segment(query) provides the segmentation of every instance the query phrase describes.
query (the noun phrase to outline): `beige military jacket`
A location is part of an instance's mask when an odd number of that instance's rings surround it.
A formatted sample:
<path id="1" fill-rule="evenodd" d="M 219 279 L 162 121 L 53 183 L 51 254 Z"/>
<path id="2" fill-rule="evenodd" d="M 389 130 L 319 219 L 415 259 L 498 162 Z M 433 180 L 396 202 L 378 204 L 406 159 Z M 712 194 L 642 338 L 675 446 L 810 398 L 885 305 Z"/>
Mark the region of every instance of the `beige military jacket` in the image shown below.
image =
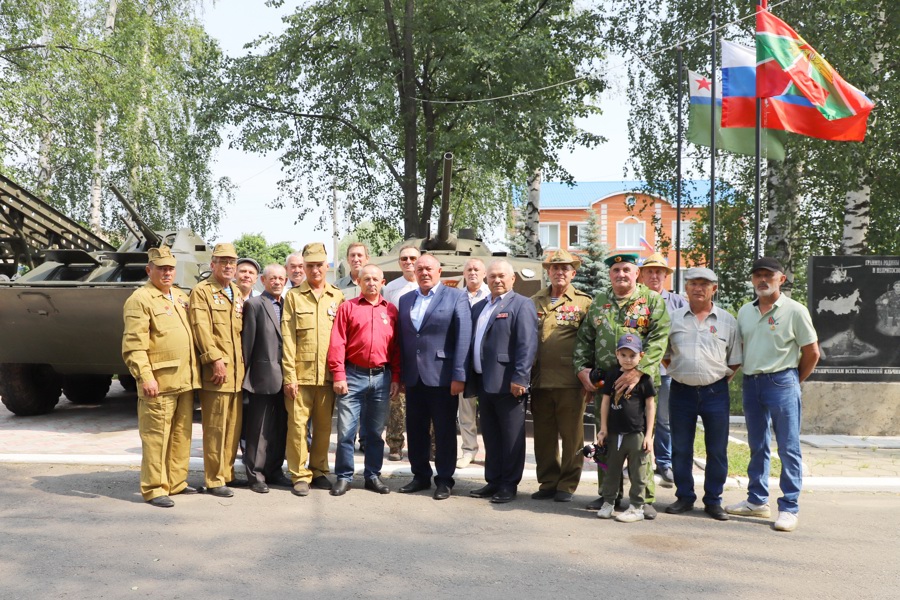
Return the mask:
<path id="1" fill-rule="evenodd" d="M 282 325 L 283 349 L 282 367 L 285 384 L 322 385 L 332 381 L 332 375 L 327 368 L 327 356 L 333 323 L 339 306 L 344 300 L 343 292 L 328 282 L 321 296 L 317 299 L 306 280 L 297 287 L 291 288 L 285 298 Z"/>
<path id="2" fill-rule="evenodd" d="M 582 386 L 572 368 L 572 359 L 578 328 L 592 302 L 592 298 L 587 294 L 576 289 L 570 284 L 563 294 L 555 303 L 551 302 L 551 288 L 546 288 L 531 297 L 538 314 L 539 342 L 538 351 L 531 384 L 538 389 L 559 388 L 578 388 Z"/>
<path id="3" fill-rule="evenodd" d="M 130 373 L 138 382 L 138 395 L 142 396 L 141 383 L 156 379 L 160 395 L 172 395 L 199 388 L 200 384 L 199 362 L 194 351 L 194 342 L 188 314 L 188 297 L 182 290 L 172 287 L 172 301 L 149 281 L 130 295 L 124 306 L 124 331 L 122 347 L 122 355 Z"/>
<path id="4" fill-rule="evenodd" d="M 241 339 L 241 334 L 243 323 L 243 302 L 239 288 L 234 283 L 230 283 L 234 301 L 229 300 L 223 291 L 223 286 L 212 277 L 198 284 L 193 290 L 190 297 L 190 312 L 195 341 L 202 369 L 201 386 L 203 390 L 231 393 L 240 391 L 244 377 L 244 369 Z M 213 370 L 212 363 L 221 358 L 226 366 L 226 379 L 221 385 L 214 385 L 211 381 Z"/>

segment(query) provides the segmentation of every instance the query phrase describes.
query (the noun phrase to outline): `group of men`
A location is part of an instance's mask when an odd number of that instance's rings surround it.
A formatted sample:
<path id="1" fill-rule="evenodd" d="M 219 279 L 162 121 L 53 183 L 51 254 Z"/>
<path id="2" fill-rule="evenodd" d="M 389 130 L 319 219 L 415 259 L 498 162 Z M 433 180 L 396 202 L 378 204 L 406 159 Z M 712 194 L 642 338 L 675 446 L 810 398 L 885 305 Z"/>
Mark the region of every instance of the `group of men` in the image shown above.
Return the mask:
<path id="1" fill-rule="evenodd" d="M 486 266 L 475 257 L 464 265 L 463 287 L 443 285 L 441 262 L 410 244 L 398 252 L 402 276 L 386 285 L 380 267 L 368 264 L 368 252 L 361 243 L 348 248 L 349 276 L 333 285 L 326 280 L 328 265 L 324 245 L 312 242 L 282 265 L 267 265 L 262 272 L 263 294 L 252 296 L 250 278 L 236 273 L 244 264 L 230 243 L 215 246 L 209 279 L 195 286 L 189 299 L 173 284 L 175 260 L 167 248 L 150 249 L 147 282 L 126 302 L 123 356 L 139 384 L 139 422 L 143 446 L 141 489 L 144 499 L 156 506 L 173 506 L 172 495 L 198 491 L 186 483 L 194 389 L 200 389 L 205 483 L 208 494 L 230 497 L 243 418 L 243 460 L 251 490 L 265 494 L 269 485 L 289 486 L 297 497 L 309 495 L 311 486 L 341 496 L 351 489 L 356 435 L 364 452 L 364 488 L 383 494 L 391 492 L 381 478 L 386 436 L 390 460 L 400 460 L 405 440 L 413 479 L 397 491 L 410 494 L 435 487 L 435 500 L 451 496 L 455 470 L 469 465 L 479 451 L 475 417 L 478 411 L 485 450 L 485 485 L 469 493 L 501 504 L 515 499 L 525 464 L 525 410 L 530 396 L 539 489 L 531 498 L 570 502 L 582 475 L 583 414 L 587 401 L 597 400 L 603 374 L 616 364 L 616 341 L 624 334 L 639 335 L 644 351 L 637 368 L 615 381 L 616 390 L 627 394 L 645 373 L 653 379 L 658 395 L 654 461 L 628 467 L 650 470 L 643 514 L 655 518 L 653 469 L 665 485 L 675 485 L 677 501 L 665 510 L 674 514 L 690 511 L 696 502 L 692 475 L 693 445 L 697 417 L 703 420 L 708 454 L 703 501 L 707 514 L 723 521 L 731 514 L 768 517 L 769 423 L 774 423 L 782 469 L 777 530 L 796 528 L 801 475 L 799 441 L 800 387 L 819 359 L 816 336 L 805 308 L 781 294 L 784 268 L 771 257 L 754 262 L 751 277 L 758 299 L 741 308 L 737 319 L 713 304 L 718 279 L 711 269 L 695 267 L 686 272 L 686 299 L 664 290 L 670 269 L 658 253 L 639 264 L 635 254 L 616 254 L 607 259 L 611 284 L 592 298 L 571 285 L 581 261 L 564 250 L 553 252 L 544 263 L 550 285 L 529 299 L 513 291 L 515 271 L 503 258 Z M 722 509 L 721 495 L 727 473 L 728 382 L 740 366 L 744 371 L 744 403 L 751 454 L 749 495 L 746 501 Z M 338 408 L 335 482 L 329 480 L 328 449 L 334 408 Z M 457 422 L 462 440 L 462 456 L 457 455 Z M 286 457 L 290 479 L 280 468 Z M 599 510 L 602 497 L 587 506 Z"/>

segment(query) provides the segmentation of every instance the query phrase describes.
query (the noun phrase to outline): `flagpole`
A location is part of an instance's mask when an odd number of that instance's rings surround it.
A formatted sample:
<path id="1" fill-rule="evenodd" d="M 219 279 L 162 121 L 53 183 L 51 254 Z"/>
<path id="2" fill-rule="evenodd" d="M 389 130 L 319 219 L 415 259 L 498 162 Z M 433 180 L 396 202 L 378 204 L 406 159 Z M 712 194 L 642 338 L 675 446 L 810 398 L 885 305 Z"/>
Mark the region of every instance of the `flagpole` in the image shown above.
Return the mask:
<path id="1" fill-rule="evenodd" d="M 710 252 L 708 264 L 710 269 L 715 269 L 715 175 L 716 141 L 715 137 L 716 127 L 716 101 L 717 97 L 716 90 L 716 50 L 717 44 L 715 0 L 712 0 L 711 27 L 711 95 L 712 100 L 711 123 L 711 141 L 710 192 L 709 215 L 709 244 Z"/>
<path id="2" fill-rule="evenodd" d="M 683 87 L 683 48 L 679 45 L 676 49 L 677 57 L 677 73 L 678 77 L 677 94 L 677 142 L 676 165 L 677 172 L 676 177 L 676 224 L 675 233 L 676 259 L 674 283 L 674 290 L 676 294 L 680 293 L 681 244 L 682 174 L 682 140 L 683 136 L 682 113 Z"/>
<path id="3" fill-rule="evenodd" d="M 754 236 L 754 260 L 758 259 L 760 255 L 760 240 L 761 206 L 761 156 L 762 134 L 761 120 L 762 118 L 762 101 L 758 94 L 755 100 L 756 110 L 755 128 L 756 132 L 755 179 L 755 185 L 754 208 L 755 213 Z M 767 0 L 760 0 L 760 5 L 763 9 L 767 9 Z"/>

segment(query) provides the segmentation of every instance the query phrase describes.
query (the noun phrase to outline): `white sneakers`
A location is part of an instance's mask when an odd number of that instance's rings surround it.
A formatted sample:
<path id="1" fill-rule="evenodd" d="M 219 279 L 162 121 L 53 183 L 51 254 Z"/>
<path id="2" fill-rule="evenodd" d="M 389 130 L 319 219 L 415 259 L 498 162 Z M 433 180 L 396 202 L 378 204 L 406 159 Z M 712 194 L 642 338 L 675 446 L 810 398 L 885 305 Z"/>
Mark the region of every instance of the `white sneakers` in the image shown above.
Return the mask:
<path id="1" fill-rule="evenodd" d="M 773 524 L 773 529 L 777 531 L 788 532 L 795 530 L 798 524 L 798 518 L 797 514 L 784 511 L 779 511 L 778 518 Z"/>
<path id="2" fill-rule="evenodd" d="M 733 515 L 744 516 L 752 516 L 765 518 L 769 518 L 771 515 L 770 507 L 766 504 L 760 505 L 753 504 L 746 500 L 725 507 L 726 512 Z"/>
<path id="3" fill-rule="evenodd" d="M 604 502 L 601 508 L 597 513 L 597 517 L 603 519 L 612 519 L 614 510 L 614 505 L 608 502 Z"/>
<path id="4" fill-rule="evenodd" d="M 640 521 L 644 520 L 644 514 L 643 507 L 639 507 L 629 506 L 626 511 L 618 515 L 615 520 L 618 522 L 628 523 Z"/>
<path id="5" fill-rule="evenodd" d="M 473 461 L 475 457 L 472 453 L 466 452 L 458 459 L 456 464 L 456 468 L 461 469 L 465 468 L 470 465 Z"/>

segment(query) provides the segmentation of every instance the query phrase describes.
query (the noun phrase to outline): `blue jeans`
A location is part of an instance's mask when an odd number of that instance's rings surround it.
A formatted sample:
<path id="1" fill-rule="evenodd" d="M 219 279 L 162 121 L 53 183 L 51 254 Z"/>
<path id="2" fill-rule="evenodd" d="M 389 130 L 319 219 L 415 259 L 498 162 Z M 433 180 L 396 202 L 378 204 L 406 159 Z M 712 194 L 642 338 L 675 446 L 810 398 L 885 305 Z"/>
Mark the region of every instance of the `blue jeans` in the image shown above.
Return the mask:
<path id="1" fill-rule="evenodd" d="M 380 476 L 384 458 L 384 443 L 382 436 L 388 414 L 391 377 L 390 369 L 386 366 L 381 373 L 369 374 L 368 370 L 359 369 L 348 363 L 346 369 L 348 393 L 336 397 L 337 415 L 337 436 L 338 440 L 334 470 L 338 479 L 351 480 L 354 472 L 354 442 L 359 428 L 361 415 L 365 422 L 364 478 L 368 479 L 373 477 Z"/>
<path id="2" fill-rule="evenodd" d="M 727 377 L 707 386 L 688 386 L 673 380 L 670 395 L 672 442 L 672 462 L 677 498 L 694 502 L 696 498 L 693 474 L 693 450 L 698 416 L 703 421 L 707 463 L 705 471 L 703 504 L 708 506 L 721 504 L 721 498 L 728 471 L 727 447 L 729 432 L 729 394 Z"/>
<path id="3" fill-rule="evenodd" d="M 657 403 L 656 422 L 654 434 L 654 452 L 656 465 L 660 472 L 672 466 L 672 444 L 670 422 L 670 389 L 673 379 L 667 375 L 661 375 L 661 382 L 656 399 Z"/>
<path id="4" fill-rule="evenodd" d="M 782 463 L 780 482 L 782 497 L 778 499 L 779 511 L 799 513 L 798 501 L 802 485 L 802 461 L 800 444 L 801 394 L 797 369 L 789 369 L 774 373 L 743 376 L 743 402 L 751 456 L 748 468 L 749 485 L 748 490 L 748 501 L 754 504 L 768 504 L 768 488 L 771 448 L 770 422 L 774 429 L 779 457 Z"/>

